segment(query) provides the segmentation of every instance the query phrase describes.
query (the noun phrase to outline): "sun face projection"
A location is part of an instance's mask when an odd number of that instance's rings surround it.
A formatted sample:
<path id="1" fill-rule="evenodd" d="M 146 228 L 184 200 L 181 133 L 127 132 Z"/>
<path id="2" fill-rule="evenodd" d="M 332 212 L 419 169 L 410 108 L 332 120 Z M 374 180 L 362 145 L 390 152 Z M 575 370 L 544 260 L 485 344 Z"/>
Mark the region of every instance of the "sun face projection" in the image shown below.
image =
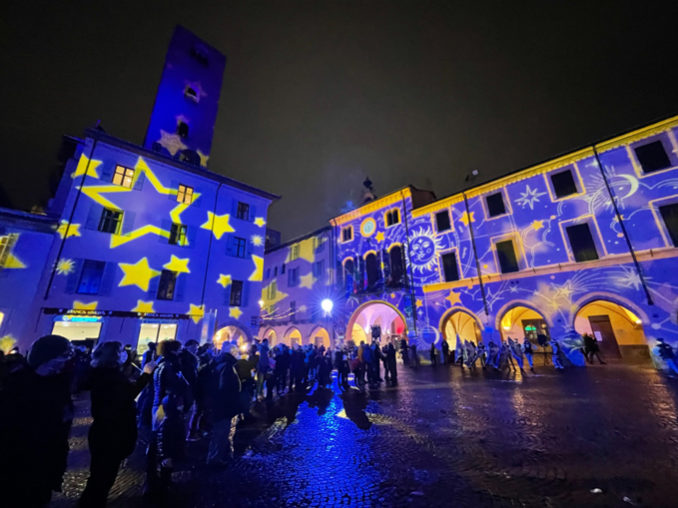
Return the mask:
<path id="1" fill-rule="evenodd" d="M 439 241 L 435 236 L 431 228 L 421 228 L 411 233 L 412 237 L 410 244 L 409 255 L 409 259 L 415 276 L 419 276 L 423 279 L 422 283 L 427 283 L 439 279 L 435 269 L 438 267 L 437 251 L 441 249 Z"/>

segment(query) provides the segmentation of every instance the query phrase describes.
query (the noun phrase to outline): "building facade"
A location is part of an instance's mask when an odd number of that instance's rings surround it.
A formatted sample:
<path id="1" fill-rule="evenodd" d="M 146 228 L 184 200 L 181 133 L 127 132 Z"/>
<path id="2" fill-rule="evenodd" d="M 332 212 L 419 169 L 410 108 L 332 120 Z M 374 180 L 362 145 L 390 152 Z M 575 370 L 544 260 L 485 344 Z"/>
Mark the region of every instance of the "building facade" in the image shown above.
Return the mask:
<path id="1" fill-rule="evenodd" d="M 64 166 L 58 187 L 43 216 L 7 211 L 2 212 L 0 289 L 1 337 L 25 350 L 36 337 L 54 332 L 72 339 L 117 340 L 145 349 L 145 343 L 166 338 L 211 340 L 216 332 L 222 340 L 250 340 L 257 333 L 268 206 L 277 196 L 206 170 L 225 58 L 185 29 L 178 27 L 174 34 L 143 147 L 113 137 L 98 129 L 89 129 L 81 140 L 70 140 L 71 154 Z"/>
<path id="2" fill-rule="evenodd" d="M 432 194 L 409 187 L 370 202 L 330 221 L 336 243 L 337 283 L 341 294 L 337 307 L 334 339 L 360 341 L 370 338 L 373 327 L 380 327 L 382 337 L 408 338 L 425 348 L 447 341 L 454 348 L 458 340 L 484 341 L 545 335 L 560 338 L 586 333 L 596 335 L 605 354 L 629 361 L 648 360 L 650 349 L 660 337 L 678 346 L 678 284 L 672 275 L 678 268 L 678 116 L 441 199 L 435 199 Z"/>

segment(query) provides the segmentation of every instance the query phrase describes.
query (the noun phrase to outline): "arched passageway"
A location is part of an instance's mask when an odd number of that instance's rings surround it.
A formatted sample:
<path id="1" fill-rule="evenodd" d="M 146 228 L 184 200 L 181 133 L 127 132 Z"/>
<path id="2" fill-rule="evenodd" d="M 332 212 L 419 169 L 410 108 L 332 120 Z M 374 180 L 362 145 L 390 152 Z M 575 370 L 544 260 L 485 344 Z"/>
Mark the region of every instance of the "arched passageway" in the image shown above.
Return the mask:
<path id="1" fill-rule="evenodd" d="M 250 342 L 248 335 L 240 328 L 236 326 L 231 325 L 220 328 L 214 335 L 213 344 L 217 350 L 221 350 L 223 343 L 230 343 L 239 347 L 240 347 Z"/>
<path id="2" fill-rule="evenodd" d="M 383 301 L 373 301 L 362 304 L 354 311 L 348 323 L 346 334 L 346 340 L 351 340 L 358 345 L 363 341 L 367 343 L 371 342 L 372 338 L 372 327 L 379 327 L 381 331 L 381 342 L 384 343 L 391 341 L 399 340 L 406 337 L 406 327 L 404 317 L 396 307 Z"/>
<path id="3" fill-rule="evenodd" d="M 323 346 L 328 349 L 331 345 L 331 341 L 330 336 L 327 330 L 323 327 L 316 327 L 311 333 L 310 339 L 310 343 L 319 346 Z"/>
<path id="4" fill-rule="evenodd" d="M 479 324 L 476 318 L 468 312 L 461 310 L 455 310 L 446 317 L 441 328 L 444 338 L 448 343 L 451 349 L 456 348 L 458 337 L 462 342 L 469 341 L 476 344 L 482 340 L 481 329 Z"/>
<path id="5" fill-rule="evenodd" d="M 262 340 L 267 338 L 270 347 L 271 347 L 277 344 L 277 335 L 274 329 L 270 329 L 266 330 L 262 337 Z"/>
<path id="6" fill-rule="evenodd" d="M 575 316 L 574 327 L 578 334 L 588 334 L 593 336 L 597 339 L 599 347 L 603 356 L 610 359 L 619 358 L 630 361 L 648 361 L 650 357 L 646 338 L 644 333 L 642 319 L 631 310 L 626 307 L 608 300 L 599 299 L 589 302 L 580 308 Z"/>
<path id="7" fill-rule="evenodd" d="M 503 341 L 508 338 L 517 339 L 522 342 L 522 338 L 526 338 L 537 344 L 537 336 L 543 334 L 550 340 L 550 334 L 548 325 L 543 315 L 531 308 L 521 305 L 517 305 L 507 310 L 500 318 L 499 323 Z"/>
<path id="8" fill-rule="evenodd" d="M 286 331 L 283 342 L 289 347 L 295 347 L 303 344 L 303 338 L 301 333 L 299 329 L 294 327 Z"/>

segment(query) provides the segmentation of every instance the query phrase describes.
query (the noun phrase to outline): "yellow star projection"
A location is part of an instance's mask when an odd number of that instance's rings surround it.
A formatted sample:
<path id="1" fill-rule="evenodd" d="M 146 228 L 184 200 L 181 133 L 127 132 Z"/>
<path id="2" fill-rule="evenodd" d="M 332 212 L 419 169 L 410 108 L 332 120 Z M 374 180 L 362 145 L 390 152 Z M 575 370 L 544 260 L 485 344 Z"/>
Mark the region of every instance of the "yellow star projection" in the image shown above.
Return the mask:
<path id="1" fill-rule="evenodd" d="M 180 136 L 175 133 L 169 133 L 161 129 L 160 132 L 162 137 L 156 141 L 163 147 L 173 156 L 180 150 L 184 150 L 189 147 L 183 143 Z"/>
<path id="2" fill-rule="evenodd" d="M 174 272 L 181 273 L 190 273 L 188 265 L 190 258 L 179 258 L 171 254 L 171 260 L 162 267 L 166 269 Z"/>
<path id="3" fill-rule="evenodd" d="M 205 311 L 204 310 L 204 306 L 200 305 L 189 304 L 189 312 L 188 312 L 195 324 L 199 323 L 199 322 L 204 316 Z"/>
<path id="4" fill-rule="evenodd" d="M 375 237 L 375 238 L 377 242 L 383 242 L 385 237 L 384 238 L 384 234 L 382 231 L 378 231 Z"/>
<path id="5" fill-rule="evenodd" d="M 544 221 L 542 220 L 534 220 L 531 224 L 532 227 L 536 232 L 544 227 Z"/>
<path id="6" fill-rule="evenodd" d="M 475 221 L 475 212 L 471 212 L 470 215 L 465 211 L 464 211 L 460 220 L 464 225 L 468 226 L 470 221 L 471 223 Z M 470 220 L 469 222 L 469 218 L 470 216 Z"/>
<path id="7" fill-rule="evenodd" d="M 450 306 L 454 306 L 456 304 L 461 303 L 460 296 L 460 294 L 453 291 L 450 291 L 448 295 L 448 296 L 444 298 L 450 303 Z"/>
<path id="8" fill-rule="evenodd" d="M 263 273 L 264 261 L 263 257 L 252 255 L 251 257 L 255 267 L 254 271 L 252 273 L 248 279 L 250 281 L 263 281 Z"/>
<path id="9" fill-rule="evenodd" d="M 197 153 L 200 159 L 200 164 L 202 167 L 206 167 L 208 162 L 209 156 L 208 154 L 205 154 L 199 149 L 198 148 Z"/>
<path id="10" fill-rule="evenodd" d="M 315 282 L 315 278 L 314 278 L 312 273 L 307 274 L 300 277 L 300 282 L 299 287 L 301 288 L 305 288 L 312 289 L 313 285 Z"/>
<path id="11" fill-rule="evenodd" d="M 232 283 L 232 280 L 231 275 L 227 274 L 220 274 L 216 284 L 218 284 L 225 288 Z"/>
<path id="12" fill-rule="evenodd" d="M 139 157 L 136 164 L 132 184 L 130 188 L 114 184 L 83 186 L 81 191 L 94 201 L 107 208 L 118 211 L 123 210 L 101 194 L 108 194 L 132 192 L 139 177 L 143 174 L 158 194 L 176 196 L 179 189 L 172 189 L 164 186 L 146 163 L 143 158 Z M 134 230 L 111 236 L 110 245 L 113 248 L 149 234 L 154 234 L 169 239 L 170 231 L 151 224 L 146 224 Z M 181 213 L 199 198 L 200 194 L 194 191 L 192 203 L 178 203 L 169 213 L 172 222 L 181 224 Z"/>
<path id="13" fill-rule="evenodd" d="M 137 300 L 137 305 L 131 309 L 132 312 L 145 313 L 154 313 L 155 311 L 153 307 L 154 301 L 149 301 Z"/>
<path id="14" fill-rule="evenodd" d="M 62 239 L 67 238 L 72 236 L 79 237 L 81 236 L 80 231 L 80 224 L 70 224 L 70 226 L 66 220 L 62 220 L 60 224 L 57 229 L 57 233 L 61 236 Z"/>
<path id="15" fill-rule="evenodd" d="M 230 308 L 229 309 L 229 316 L 235 319 L 239 319 L 242 314 L 243 313 L 241 309 L 237 307 L 232 307 Z"/>
<path id="16" fill-rule="evenodd" d="M 262 217 L 256 217 L 253 222 L 256 226 L 261 227 L 265 226 L 266 222 L 264 218 Z"/>
<path id="17" fill-rule="evenodd" d="M 95 301 L 87 303 L 76 300 L 73 303 L 72 311 L 73 310 L 90 311 L 94 311 L 96 310 L 98 305 L 98 301 Z"/>
<path id="18" fill-rule="evenodd" d="M 133 264 L 123 263 L 118 263 L 124 275 L 119 284 L 120 287 L 131 285 L 135 285 L 144 291 L 148 291 L 150 280 L 154 277 L 158 276 L 161 272 L 150 268 L 147 258 L 143 257 L 138 262 Z"/>
<path id="19" fill-rule="evenodd" d="M 236 230 L 229 224 L 231 214 L 217 215 L 210 211 L 207 211 L 208 217 L 206 222 L 200 228 L 212 231 L 216 239 L 219 241 L 224 234 L 233 232 Z"/>
<path id="20" fill-rule="evenodd" d="M 96 170 L 99 165 L 103 162 L 99 160 L 91 160 L 87 158 L 84 154 L 81 154 L 80 158 L 76 167 L 76 170 L 71 174 L 71 178 L 75 178 L 82 175 L 86 174 L 91 177 L 99 179 L 99 176 Z"/>
<path id="21" fill-rule="evenodd" d="M 423 301 L 421 299 L 417 299 L 415 303 L 417 308 L 419 308 L 423 307 Z"/>
<path id="22" fill-rule="evenodd" d="M 74 260 L 65 258 L 67 259 L 60 259 L 57 264 L 56 269 L 56 273 L 60 275 L 67 275 L 73 272 L 74 268 Z"/>

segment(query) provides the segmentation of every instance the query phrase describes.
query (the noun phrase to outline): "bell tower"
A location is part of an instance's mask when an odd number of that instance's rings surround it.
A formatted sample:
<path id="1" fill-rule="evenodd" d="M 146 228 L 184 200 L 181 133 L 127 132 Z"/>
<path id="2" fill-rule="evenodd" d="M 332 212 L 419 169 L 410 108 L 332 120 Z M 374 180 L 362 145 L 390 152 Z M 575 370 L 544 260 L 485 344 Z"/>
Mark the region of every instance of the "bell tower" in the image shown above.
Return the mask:
<path id="1" fill-rule="evenodd" d="M 143 147 L 159 152 L 188 163 L 206 167 L 209 158 L 226 60 L 225 56 L 183 27 L 177 25 L 170 43 Z"/>

